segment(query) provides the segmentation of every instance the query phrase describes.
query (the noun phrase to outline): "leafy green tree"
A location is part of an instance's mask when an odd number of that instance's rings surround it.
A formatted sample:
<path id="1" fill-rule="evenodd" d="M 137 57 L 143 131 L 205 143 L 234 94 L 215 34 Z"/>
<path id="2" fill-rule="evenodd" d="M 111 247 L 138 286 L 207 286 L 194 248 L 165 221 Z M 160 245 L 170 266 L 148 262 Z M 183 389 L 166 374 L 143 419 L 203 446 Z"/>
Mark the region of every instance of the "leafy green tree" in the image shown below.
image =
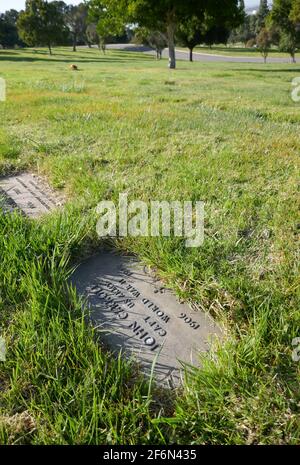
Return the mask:
<path id="1" fill-rule="evenodd" d="M 215 25 L 206 31 L 204 38 L 204 43 L 210 47 L 215 44 L 227 44 L 230 34 L 230 29 L 226 28 L 226 26 L 221 26 Z"/>
<path id="2" fill-rule="evenodd" d="M 221 9 L 219 0 L 191 0 L 187 1 L 179 0 L 101 0 L 107 9 L 108 16 L 119 18 L 124 24 L 135 23 L 142 27 L 146 27 L 151 30 L 159 30 L 160 23 L 164 29 L 160 31 L 166 34 L 168 40 L 169 56 L 169 68 L 176 68 L 175 45 L 175 34 L 178 26 L 194 16 L 201 19 L 205 13 L 213 17 L 221 14 L 223 19 L 229 19 L 237 21 L 240 15 L 239 0 L 223 0 Z"/>
<path id="3" fill-rule="evenodd" d="M 265 28 L 266 24 L 266 19 L 269 14 L 270 11 L 268 5 L 268 0 L 260 0 L 260 3 L 258 11 L 256 15 L 256 34 L 259 34 L 262 29 Z M 266 33 L 262 34 L 265 35 L 265 34 Z"/>
<path id="4" fill-rule="evenodd" d="M 140 28 L 136 29 L 134 38 L 134 42 L 138 44 L 143 44 L 148 46 L 156 51 L 156 58 L 161 60 L 163 50 L 168 46 L 166 35 L 159 31 L 152 31 L 144 27 L 145 28 Z"/>
<path id="5" fill-rule="evenodd" d="M 296 28 L 299 28 L 300 26 L 300 0 L 293 0 L 292 5 L 291 11 L 289 17 L 290 20 L 295 24 Z"/>
<path id="6" fill-rule="evenodd" d="M 105 10 L 105 13 L 102 18 L 97 25 L 97 32 L 99 36 L 101 48 L 104 54 L 106 49 L 106 44 L 111 40 L 113 36 L 116 36 L 123 33 L 124 29 L 124 25 L 117 20 L 119 19 L 107 15 Z"/>
<path id="7" fill-rule="evenodd" d="M 262 28 L 260 32 L 256 38 L 256 42 L 257 46 L 263 57 L 265 64 L 271 47 L 272 41 L 270 33 L 267 28 Z"/>
<path id="8" fill-rule="evenodd" d="M 201 20 L 195 17 L 194 17 L 184 23 L 179 25 L 176 35 L 176 37 L 181 45 L 188 48 L 190 53 L 189 55 L 190 61 L 193 61 L 193 50 L 197 45 L 201 44 L 205 44 L 211 46 L 218 43 L 222 43 L 226 44 L 230 35 L 230 29 L 225 26 L 220 26 L 215 23 L 215 19 L 207 17 L 205 19 Z"/>
<path id="9" fill-rule="evenodd" d="M 10 48 L 16 45 L 24 45 L 20 38 L 18 34 L 17 26 L 16 25 L 19 14 L 15 9 L 11 9 L 0 15 L 0 44 L 5 48 Z"/>
<path id="10" fill-rule="evenodd" d="M 93 23 L 89 23 L 87 26 L 86 30 L 86 34 L 88 45 L 95 44 L 99 47 L 100 47 L 100 40 L 99 36 L 97 32 L 97 24 Z"/>
<path id="11" fill-rule="evenodd" d="M 229 38 L 229 42 L 233 43 L 237 43 L 241 42 L 246 46 L 247 42 L 248 42 L 256 37 L 255 28 L 256 30 L 256 15 L 247 15 L 245 14 L 243 22 L 239 27 L 233 30 L 232 31 Z"/>
<path id="12" fill-rule="evenodd" d="M 248 16 L 249 20 L 249 30 L 251 34 L 253 34 L 254 38 L 256 35 L 256 28 L 257 18 L 256 14 L 252 14 Z"/>
<path id="13" fill-rule="evenodd" d="M 297 48 L 298 48 L 299 43 L 299 39 L 295 41 L 295 37 L 292 35 L 284 32 L 280 34 L 279 47 L 279 51 L 284 52 L 290 54 L 293 63 L 297 62 L 296 61 L 296 56 L 295 58 Z"/>
<path id="14" fill-rule="evenodd" d="M 26 0 L 25 10 L 20 13 L 17 23 L 18 31 L 21 38 L 28 46 L 47 46 L 50 54 L 52 54 L 52 45 L 62 43 L 66 40 L 67 30 L 65 26 L 64 17 L 61 8 L 63 2 L 53 2 L 49 3 L 43 0 Z"/>
<path id="15" fill-rule="evenodd" d="M 98 49 L 102 48 L 103 52 L 105 52 L 105 42 L 100 37 L 98 31 L 98 26 L 100 22 L 104 18 L 106 14 L 106 10 L 103 4 L 98 0 L 91 0 L 88 4 L 88 16 L 87 20 L 89 24 L 87 30 L 88 37 L 92 38 L 92 43 L 97 43 Z"/>
<path id="16" fill-rule="evenodd" d="M 82 3 L 76 6 L 72 5 L 67 6 L 65 10 L 65 22 L 70 32 L 72 37 L 73 46 L 73 50 L 75 53 L 78 40 L 84 38 L 87 26 L 88 8 L 86 4 Z"/>
<path id="17" fill-rule="evenodd" d="M 104 1 L 96 0 L 91 0 L 88 5 L 89 5 L 89 9 L 88 20 L 91 22 L 96 24 L 96 30 L 99 40 L 98 46 L 101 48 L 104 54 L 105 53 L 106 47 L 107 42 L 113 38 L 113 36 L 116 36 L 124 34 L 125 26 L 121 13 L 118 9 L 113 13 L 107 9 Z"/>
<path id="18" fill-rule="evenodd" d="M 204 41 L 204 35 L 203 20 L 201 20 L 197 17 L 193 16 L 185 22 L 179 25 L 176 32 L 176 37 L 180 45 L 189 49 L 189 58 L 192 63 L 193 60 L 193 51 L 195 47 Z"/>
<path id="19" fill-rule="evenodd" d="M 273 7 L 271 11 L 270 20 L 271 24 L 277 28 L 280 32 L 280 40 L 279 45 L 281 49 L 289 53 L 292 59 L 292 62 L 296 62 L 295 55 L 300 43 L 300 32 L 297 26 L 296 16 L 297 8 L 297 2 L 294 0 L 274 0 Z"/>
<path id="20" fill-rule="evenodd" d="M 242 42 L 246 46 L 248 42 L 249 42 L 256 38 L 257 32 L 257 14 L 246 14 L 245 8 L 245 4 L 243 0 L 240 0 L 240 9 L 242 13 L 242 19 L 241 23 L 237 28 L 233 29 L 231 33 L 229 38 L 229 42 L 233 43 L 237 43 Z"/>

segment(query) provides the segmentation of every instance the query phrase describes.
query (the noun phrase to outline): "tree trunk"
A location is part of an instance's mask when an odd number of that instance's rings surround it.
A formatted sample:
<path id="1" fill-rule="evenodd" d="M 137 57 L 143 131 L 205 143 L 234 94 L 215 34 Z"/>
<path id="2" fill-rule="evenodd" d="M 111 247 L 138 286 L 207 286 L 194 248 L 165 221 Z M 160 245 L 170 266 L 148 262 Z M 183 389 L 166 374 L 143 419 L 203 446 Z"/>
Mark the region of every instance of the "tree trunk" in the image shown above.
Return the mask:
<path id="1" fill-rule="evenodd" d="M 167 28 L 168 45 L 169 53 L 169 67 L 170 69 L 174 69 L 176 68 L 176 64 L 175 45 L 175 25 L 173 22 L 169 22 Z"/>
<path id="2" fill-rule="evenodd" d="M 192 62 L 193 62 L 193 48 L 190 48 L 189 51 L 189 61 Z"/>
<path id="3" fill-rule="evenodd" d="M 76 47 L 77 42 L 76 38 L 77 40 L 75 33 L 73 36 L 73 52 L 76 52 Z"/>
<path id="4" fill-rule="evenodd" d="M 292 63 L 296 63 L 295 54 L 296 53 L 291 53 L 291 57 Z"/>
<path id="5" fill-rule="evenodd" d="M 49 54 L 52 55 L 51 43 L 48 43 Z"/>

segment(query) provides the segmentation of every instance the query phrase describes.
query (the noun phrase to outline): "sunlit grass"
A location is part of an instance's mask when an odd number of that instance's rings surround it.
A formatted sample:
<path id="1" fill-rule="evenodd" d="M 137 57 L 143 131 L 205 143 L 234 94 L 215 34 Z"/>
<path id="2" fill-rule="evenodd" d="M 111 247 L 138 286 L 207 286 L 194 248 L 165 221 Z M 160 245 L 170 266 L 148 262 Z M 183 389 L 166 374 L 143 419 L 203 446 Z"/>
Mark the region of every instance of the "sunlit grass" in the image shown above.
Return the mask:
<path id="1" fill-rule="evenodd" d="M 46 176 L 53 187 L 63 192 L 67 199 L 66 212 L 62 216 L 36 223 L 17 217 L 2 216 L 0 222 L 0 304 L 3 330 L 8 342 L 8 362 L 0 365 L 0 441 L 23 443 L 158 443 L 162 442 L 205 443 L 299 443 L 299 365 L 291 359 L 292 338 L 299 336 L 299 121 L 299 105 L 291 101 L 291 80 L 300 73 L 297 65 L 281 65 L 179 62 L 176 72 L 168 71 L 165 60 L 158 62 L 150 56 L 130 52 L 110 51 L 104 56 L 96 50 L 80 49 L 76 54 L 64 47 L 50 57 L 42 50 L 0 51 L 0 76 L 7 80 L 7 101 L 0 104 L 0 173 L 4 175 L 26 169 L 36 171 Z M 137 254 L 144 261 L 156 267 L 159 273 L 180 296 L 194 300 L 227 326 L 228 340 L 215 360 L 206 360 L 204 367 L 191 375 L 183 392 L 164 396 L 168 401 L 162 403 L 156 391 L 150 398 L 146 386 L 136 378 L 135 368 L 120 360 L 115 362 L 93 339 L 93 330 L 84 325 L 78 298 L 64 287 L 71 265 L 96 247 L 94 206 L 102 199 L 118 200 L 119 192 L 128 192 L 130 199 L 153 200 L 203 200 L 206 204 L 205 243 L 200 249 L 185 249 L 180 240 L 158 238 L 121 240 L 116 246 Z M 11 427 L 23 412 L 26 427 Z M 79 72 L 69 70 L 70 63 L 78 64 Z"/>

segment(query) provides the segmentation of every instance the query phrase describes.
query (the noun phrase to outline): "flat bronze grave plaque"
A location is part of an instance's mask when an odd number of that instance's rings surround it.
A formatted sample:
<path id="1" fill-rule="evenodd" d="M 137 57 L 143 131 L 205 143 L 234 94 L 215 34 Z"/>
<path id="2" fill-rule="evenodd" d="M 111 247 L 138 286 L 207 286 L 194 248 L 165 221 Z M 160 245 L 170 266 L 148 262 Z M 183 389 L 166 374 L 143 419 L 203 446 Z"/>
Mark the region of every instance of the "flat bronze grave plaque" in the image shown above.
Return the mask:
<path id="1" fill-rule="evenodd" d="M 46 213 L 48 213 L 59 205 L 60 203 L 53 193 L 39 178 L 27 173 L 24 173 L 17 176 L 12 176 L 0 179 L 0 196 L 2 207 L 6 211 L 13 211 L 14 209 L 18 209 L 23 212 L 27 217 L 36 218 Z"/>
<path id="2" fill-rule="evenodd" d="M 80 265 L 71 277 L 71 282 L 89 305 L 91 319 L 94 325 L 103 331 L 102 338 L 113 350 L 121 350 L 127 355 L 132 355 L 140 364 L 144 372 L 149 375 L 154 361 L 156 360 L 154 371 L 156 381 L 160 383 L 178 385 L 180 382 L 182 365 L 180 361 L 195 365 L 199 364 L 198 352 L 209 351 L 210 341 L 213 336 L 221 336 L 221 330 L 211 318 L 203 312 L 191 309 L 187 304 L 180 303 L 171 291 L 163 287 L 162 283 L 158 281 L 133 257 L 115 255 L 109 252 L 104 252 L 89 259 Z"/>

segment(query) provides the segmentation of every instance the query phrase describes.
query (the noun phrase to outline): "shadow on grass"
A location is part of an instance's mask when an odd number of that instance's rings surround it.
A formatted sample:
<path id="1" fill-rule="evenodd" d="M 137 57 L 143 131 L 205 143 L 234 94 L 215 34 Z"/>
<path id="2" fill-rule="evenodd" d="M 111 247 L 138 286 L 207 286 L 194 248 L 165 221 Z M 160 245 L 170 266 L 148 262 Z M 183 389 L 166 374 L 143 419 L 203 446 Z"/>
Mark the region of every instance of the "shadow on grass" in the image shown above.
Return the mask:
<path id="1" fill-rule="evenodd" d="M 258 68 L 249 68 L 245 71 L 248 72 L 256 72 L 273 73 L 286 73 L 284 72 L 291 73 L 300 73 L 300 68 L 296 67 L 294 68 L 282 69 L 283 68 L 278 69 Z"/>
<path id="2" fill-rule="evenodd" d="M 83 56 L 80 51 L 65 54 L 63 53 L 53 53 L 51 56 L 47 51 L 23 50 L 19 52 L 13 51 L 4 51 L 4 53 L 0 53 L 0 61 L 23 62 L 27 62 L 31 63 L 38 62 L 71 63 L 108 63 L 106 62 L 115 63 L 124 63 L 132 61 L 153 61 L 154 57 L 151 55 L 147 55 L 140 53 L 134 52 L 129 49 L 131 51 L 114 50 L 112 55 L 110 49 L 107 54 L 102 54 L 101 57 L 99 51 L 99 57 L 96 57 L 94 52 L 88 50 L 83 53 L 93 54 L 94 58 Z M 30 56 L 26 56 L 26 54 L 30 54 Z"/>

